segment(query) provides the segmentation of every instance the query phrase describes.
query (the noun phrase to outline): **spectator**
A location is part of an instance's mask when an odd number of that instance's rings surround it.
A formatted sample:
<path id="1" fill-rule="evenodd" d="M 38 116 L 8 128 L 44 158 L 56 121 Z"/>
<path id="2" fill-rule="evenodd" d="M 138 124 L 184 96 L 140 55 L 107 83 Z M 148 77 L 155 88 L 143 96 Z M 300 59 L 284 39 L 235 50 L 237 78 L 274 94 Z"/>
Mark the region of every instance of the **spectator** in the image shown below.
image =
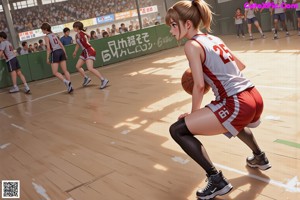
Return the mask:
<path id="1" fill-rule="evenodd" d="M 108 27 L 107 26 L 106 31 L 109 35 L 110 37 L 111 35 L 111 29 Z"/>
<path id="2" fill-rule="evenodd" d="M 29 49 L 28 45 L 26 41 L 22 42 L 22 48 L 20 52 L 20 55 L 24 55 L 29 53 Z"/>
<path id="3" fill-rule="evenodd" d="M 134 25 L 129 25 L 129 31 L 128 29 L 129 32 L 134 31 L 133 26 Z"/>
<path id="4" fill-rule="evenodd" d="M 128 28 L 124 26 L 126 25 L 123 23 L 121 23 L 121 25 L 119 29 L 119 33 L 122 33 L 120 34 L 128 32 Z"/>
<path id="5" fill-rule="evenodd" d="M 111 32 L 111 36 L 117 35 L 116 34 L 115 29 L 112 29 Z"/>
<path id="6" fill-rule="evenodd" d="M 65 23 L 72 22 L 78 19 L 82 20 L 98 16 L 102 16 L 136 9 L 136 5 L 134 1 L 128 0 L 105 0 L 101 1 L 93 0 L 74 0 L 68 1 L 59 2 L 48 4 L 44 4 L 37 6 L 31 7 L 12 10 L 11 12 L 14 26 L 17 32 L 21 32 L 30 30 L 37 29 L 42 25 L 43 21 L 49 21 L 53 25 L 63 24 Z M 0 13 L 0 30 L 8 31 L 6 23 L 4 19 L 4 15 Z M 153 5 L 153 0 L 140 0 L 140 8 L 148 7 Z M 102 36 L 100 31 L 96 33 L 99 33 L 98 38 Z M 120 31 L 117 28 L 116 32 Z"/>
<path id="7" fill-rule="evenodd" d="M 32 44 L 29 44 L 29 51 L 30 53 L 34 52 L 34 48 L 33 48 Z"/>
<path id="8" fill-rule="evenodd" d="M 113 32 L 114 30 L 114 34 L 116 34 L 120 31 L 116 28 L 116 25 L 114 24 L 112 24 L 111 31 Z"/>
<path id="9" fill-rule="evenodd" d="M 42 51 L 46 50 L 46 47 L 43 40 L 41 39 L 37 42 L 39 43 L 38 50 L 38 51 Z"/>
<path id="10" fill-rule="evenodd" d="M 71 36 L 69 36 L 70 34 L 70 29 L 66 27 L 66 28 L 63 29 L 64 37 L 63 35 L 60 39 L 61 43 L 65 46 L 68 45 L 73 44 L 73 40 Z"/>
<path id="11" fill-rule="evenodd" d="M 98 39 L 96 32 L 94 30 L 90 32 L 90 40 L 93 40 Z"/>
<path id="12" fill-rule="evenodd" d="M 102 38 L 102 35 L 99 28 L 97 28 L 96 31 L 97 33 L 96 34 L 97 38 Z"/>
<path id="13" fill-rule="evenodd" d="M 159 23 L 160 25 L 162 21 L 162 16 L 161 18 L 160 13 L 157 13 L 157 16 L 155 21 Z M 156 23 L 155 22 L 155 24 L 156 24 Z"/>
<path id="14" fill-rule="evenodd" d="M 38 52 L 39 51 L 38 48 L 38 46 L 39 48 L 38 43 L 34 43 L 34 52 Z"/>
<path id="15" fill-rule="evenodd" d="M 109 33 L 106 31 L 105 30 L 102 34 L 103 39 L 104 38 L 109 37 Z"/>

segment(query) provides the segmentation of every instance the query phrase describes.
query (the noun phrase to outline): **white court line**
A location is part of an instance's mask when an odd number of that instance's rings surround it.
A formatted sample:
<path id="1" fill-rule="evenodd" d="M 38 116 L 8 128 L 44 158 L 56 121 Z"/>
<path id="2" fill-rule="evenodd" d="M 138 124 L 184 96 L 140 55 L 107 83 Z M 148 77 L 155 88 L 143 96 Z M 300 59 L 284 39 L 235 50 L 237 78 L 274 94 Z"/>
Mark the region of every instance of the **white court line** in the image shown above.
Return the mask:
<path id="1" fill-rule="evenodd" d="M 65 92 L 65 90 L 61 91 L 47 95 L 36 98 L 32 100 L 29 101 L 32 102 L 40 100 L 48 97 L 53 96 L 57 94 L 59 94 Z"/>
<path id="2" fill-rule="evenodd" d="M 244 175 L 249 177 L 266 183 L 271 184 L 278 187 L 284 188 L 287 190 L 285 191 L 294 192 L 300 193 L 300 188 L 296 186 L 298 185 L 298 180 L 297 176 L 293 177 L 289 182 L 285 184 L 279 181 L 274 180 L 260 177 L 261 176 L 254 175 L 247 172 L 245 172 L 232 168 L 225 166 L 220 164 L 214 163 L 214 165 L 220 168 L 224 169 L 228 171 L 234 172 L 238 174 Z"/>
<path id="3" fill-rule="evenodd" d="M 270 86 L 256 85 L 256 87 L 263 88 L 271 89 L 286 90 L 300 90 L 298 88 L 284 87 L 280 87 Z"/>
<path id="4" fill-rule="evenodd" d="M 31 131 L 29 131 L 23 127 L 15 124 L 13 122 L 11 125 L 16 128 L 25 132 L 31 133 L 29 132 Z"/>

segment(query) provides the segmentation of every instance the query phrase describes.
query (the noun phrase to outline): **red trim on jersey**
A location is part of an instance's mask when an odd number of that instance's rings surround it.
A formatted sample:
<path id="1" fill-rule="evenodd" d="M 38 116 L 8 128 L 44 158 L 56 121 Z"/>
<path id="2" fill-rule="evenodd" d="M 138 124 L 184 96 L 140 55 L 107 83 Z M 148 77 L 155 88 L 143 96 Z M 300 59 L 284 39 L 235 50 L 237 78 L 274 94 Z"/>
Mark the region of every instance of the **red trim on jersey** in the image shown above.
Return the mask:
<path id="1" fill-rule="evenodd" d="M 216 76 L 216 75 L 213 74 L 205 64 L 203 64 L 203 72 L 212 80 L 218 91 L 219 95 L 221 99 L 228 97 L 228 96 L 225 89 L 221 83 Z"/>

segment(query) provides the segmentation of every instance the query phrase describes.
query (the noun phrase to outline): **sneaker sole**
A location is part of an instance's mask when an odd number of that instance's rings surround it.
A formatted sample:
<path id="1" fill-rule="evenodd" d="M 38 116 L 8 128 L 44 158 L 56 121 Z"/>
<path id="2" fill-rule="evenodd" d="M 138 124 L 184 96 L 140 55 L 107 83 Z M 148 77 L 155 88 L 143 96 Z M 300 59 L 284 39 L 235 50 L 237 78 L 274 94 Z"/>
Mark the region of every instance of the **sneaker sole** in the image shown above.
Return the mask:
<path id="1" fill-rule="evenodd" d="M 248 166 L 252 168 L 259 168 L 259 169 L 264 171 L 270 169 L 272 167 L 271 164 L 261 165 L 254 165 L 247 163 Z"/>
<path id="2" fill-rule="evenodd" d="M 17 91 L 9 91 L 9 93 L 15 93 L 19 92 L 19 90 Z"/>
<path id="3" fill-rule="evenodd" d="M 31 91 L 29 90 L 24 92 L 26 93 L 24 94 L 30 94 Z"/>
<path id="4" fill-rule="evenodd" d="M 232 190 L 233 186 L 229 183 L 229 184 L 225 186 L 225 187 L 220 190 L 219 190 L 212 194 L 208 196 L 202 197 L 197 196 L 197 199 L 200 200 L 207 200 L 212 199 L 217 196 L 222 196 L 228 193 Z"/>
<path id="5" fill-rule="evenodd" d="M 107 83 L 102 87 L 99 88 L 101 89 L 103 89 L 108 86 L 106 85 L 110 82 L 108 80 Z"/>
<path id="6" fill-rule="evenodd" d="M 87 86 L 91 81 L 91 79 L 89 79 L 86 84 L 83 84 L 83 86 Z"/>

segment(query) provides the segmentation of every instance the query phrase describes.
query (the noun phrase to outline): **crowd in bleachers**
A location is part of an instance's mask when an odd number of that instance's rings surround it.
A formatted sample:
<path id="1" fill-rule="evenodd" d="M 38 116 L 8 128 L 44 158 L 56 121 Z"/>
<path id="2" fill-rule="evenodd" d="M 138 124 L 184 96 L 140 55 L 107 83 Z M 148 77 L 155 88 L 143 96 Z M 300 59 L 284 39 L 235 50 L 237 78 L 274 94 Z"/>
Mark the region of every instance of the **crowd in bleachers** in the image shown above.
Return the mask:
<path id="1" fill-rule="evenodd" d="M 104 0 L 100 1 L 96 0 L 70 0 L 68 1 L 27 8 L 15 10 L 11 11 L 14 26 L 17 32 L 27 31 L 39 28 L 43 22 L 48 22 L 52 25 L 62 24 L 79 20 L 87 19 L 130 10 L 136 9 L 136 4 L 135 0 Z M 141 8 L 153 5 L 152 0 L 139 0 Z M 5 22 L 3 13 L 1 13 L 0 24 L 0 30 L 7 28 Z"/>

